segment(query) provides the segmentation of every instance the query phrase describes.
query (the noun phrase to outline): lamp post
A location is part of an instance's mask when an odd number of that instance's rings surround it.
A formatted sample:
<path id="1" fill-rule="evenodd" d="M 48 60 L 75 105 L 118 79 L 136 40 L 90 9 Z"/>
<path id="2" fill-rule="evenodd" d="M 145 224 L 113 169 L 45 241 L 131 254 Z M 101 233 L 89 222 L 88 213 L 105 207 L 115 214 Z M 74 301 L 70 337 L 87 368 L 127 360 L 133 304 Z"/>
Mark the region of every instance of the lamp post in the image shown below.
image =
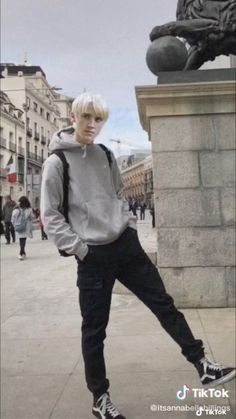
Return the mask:
<path id="1" fill-rule="evenodd" d="M 27 166 L 28 168 L 27 161 L 27 157 L 28 159 L 27 152 L 27 113 L 29 109 L 29 108 L 26 103 L 23 103 L 23 107 L 25 116 L 25 138 L 24 157 L 24 193 L 26 197 L 27 195 Z"/>

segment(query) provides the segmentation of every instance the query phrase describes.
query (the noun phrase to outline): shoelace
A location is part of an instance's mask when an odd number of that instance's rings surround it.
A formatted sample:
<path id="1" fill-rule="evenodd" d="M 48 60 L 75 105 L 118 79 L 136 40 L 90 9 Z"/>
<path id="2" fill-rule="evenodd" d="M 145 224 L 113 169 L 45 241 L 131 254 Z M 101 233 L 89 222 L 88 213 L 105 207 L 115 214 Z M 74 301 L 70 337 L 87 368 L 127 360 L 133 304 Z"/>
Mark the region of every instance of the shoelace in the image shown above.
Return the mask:
<path id="1" fill-rule="evenodd" d="M 117 409 L 116 409 L 112 403 L 108 394 L 106 393 L 105 393 L 98 399 L 97 403 L 101 409 L 103 415 L 107 412 L 114 418 L 120 414 Z M 101 403 L 100 401 L 101 399 Z"/>
<path id="2" fill-rule="evenodd" d="M 206 359 L 203 361 L 204 369 L 208 367 L 210 369 L 216 371 L 221 371 L 223 368 L 223 366 L 217 363 L 211 362 L 208 360 Z"/>

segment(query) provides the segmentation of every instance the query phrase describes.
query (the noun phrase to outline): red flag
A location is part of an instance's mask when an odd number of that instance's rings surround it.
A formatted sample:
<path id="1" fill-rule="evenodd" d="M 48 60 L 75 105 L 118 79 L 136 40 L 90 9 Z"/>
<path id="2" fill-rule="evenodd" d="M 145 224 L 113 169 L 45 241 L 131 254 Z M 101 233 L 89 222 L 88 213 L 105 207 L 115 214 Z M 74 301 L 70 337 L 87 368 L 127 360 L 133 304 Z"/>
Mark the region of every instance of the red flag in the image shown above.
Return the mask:
<path id="1" fill-rule="evenodd" d="M 17 180 L 16 166 L 16 162 L 14 160 L 12 154 L 7 164 L 6 168 L 7 174 L 7 178 L 10 183 L 15 183 Z"/>

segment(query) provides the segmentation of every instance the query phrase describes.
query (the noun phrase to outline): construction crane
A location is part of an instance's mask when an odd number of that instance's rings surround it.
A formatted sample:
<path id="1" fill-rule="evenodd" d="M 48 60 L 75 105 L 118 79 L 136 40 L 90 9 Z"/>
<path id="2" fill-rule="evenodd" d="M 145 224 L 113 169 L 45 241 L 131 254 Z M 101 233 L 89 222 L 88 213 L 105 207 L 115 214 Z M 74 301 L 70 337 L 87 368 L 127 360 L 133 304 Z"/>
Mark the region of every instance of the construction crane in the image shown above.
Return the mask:
<path id="1" fill-rule="evenodd" d="M 121 155 L 121 145 L 127 146 L 131 149 L 136 150 L 145 150 L 145 147 L 141 147 L 126 141 L 118 139 L 110 139 L 108 140 L 117 144 L 117 153 L 119 158 Z M 146 149 L 148 148 L 147 146 Z"/>

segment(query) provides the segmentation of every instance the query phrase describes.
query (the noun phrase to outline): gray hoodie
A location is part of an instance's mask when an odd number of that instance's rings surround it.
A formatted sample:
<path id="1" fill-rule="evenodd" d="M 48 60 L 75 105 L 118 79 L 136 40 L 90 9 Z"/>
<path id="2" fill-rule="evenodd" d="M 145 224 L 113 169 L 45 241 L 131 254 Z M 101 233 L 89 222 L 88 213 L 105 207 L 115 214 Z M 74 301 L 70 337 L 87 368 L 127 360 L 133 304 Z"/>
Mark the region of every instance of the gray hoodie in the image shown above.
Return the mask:
<path id="1" fill-rule="evenodd" d="M 63 150 L 69 166 L 69 210 L 68 214 L 69 225 L 62 214 L 63 196 L 63 166 L 59 157 L 54 154 L 48 157 L 43 166 L 41 197 L 41 215 L 45 230 L 49 237 L 56 245 L 60 249 L 65 251 L 69 254 L 78 256 L 80 260 L 84 259 L 88 251 L 88 245 L 102 245 L 110 243 L 116 240 L 128 226 L 136 228 L 136 218 L 129 211 L 128 204 L 123 195 L 123 185 L 118 167 L 115 159 L 112 154 L 112 165 L 110 169 L 106 153 L 96 144 L 81 146 L 72 135 L 61 131 L 60 136 L 56 133 L 53 137 L 49 147 L 50 151 Z"/>

